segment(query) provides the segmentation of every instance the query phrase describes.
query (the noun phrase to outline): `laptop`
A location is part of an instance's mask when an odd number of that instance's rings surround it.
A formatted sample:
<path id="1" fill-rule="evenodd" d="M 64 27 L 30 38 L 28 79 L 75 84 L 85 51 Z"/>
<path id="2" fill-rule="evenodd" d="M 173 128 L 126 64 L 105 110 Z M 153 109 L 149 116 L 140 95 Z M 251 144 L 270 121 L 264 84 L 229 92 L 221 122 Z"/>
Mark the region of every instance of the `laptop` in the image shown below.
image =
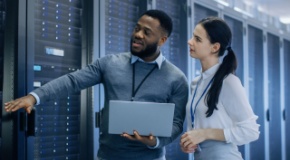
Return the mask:
<path id="1" fill-rule="evenodd" d="M 136 130 L 140 135 L 145 136 L 149 136 L 151 133 L 153 136 L 166 137 L 170 137 L 172 132 L 173 119 L 175 104 L 171 103 L 162 103 L 148 102 L 130 101 L 114 100 L 109 101 L 109 123 L 108 132 L 111 134 L 121 134 L 125 132 L 128 134 L 133 135 L 133 131 Z"/>

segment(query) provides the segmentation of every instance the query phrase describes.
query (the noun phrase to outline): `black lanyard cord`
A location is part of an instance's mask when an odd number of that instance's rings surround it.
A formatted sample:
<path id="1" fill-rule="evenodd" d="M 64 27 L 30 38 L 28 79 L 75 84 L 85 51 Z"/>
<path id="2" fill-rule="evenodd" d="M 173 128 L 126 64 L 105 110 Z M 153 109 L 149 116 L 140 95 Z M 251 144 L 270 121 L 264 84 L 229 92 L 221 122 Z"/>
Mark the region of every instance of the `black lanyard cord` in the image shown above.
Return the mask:
<path id="1" fill-rule="evenodd" d="M 157 63 L 150 71 L 143 79 L 137 87 L 136 90 L 134 90 L 135 86 L 135 62 L 133 65 L 133 70 L 132 85 L 132 96 L 131 101 L 133 101 L 136 94 L 141 86 L 144 82 L 155 69 L 156 67 L 157 69 Z"/>

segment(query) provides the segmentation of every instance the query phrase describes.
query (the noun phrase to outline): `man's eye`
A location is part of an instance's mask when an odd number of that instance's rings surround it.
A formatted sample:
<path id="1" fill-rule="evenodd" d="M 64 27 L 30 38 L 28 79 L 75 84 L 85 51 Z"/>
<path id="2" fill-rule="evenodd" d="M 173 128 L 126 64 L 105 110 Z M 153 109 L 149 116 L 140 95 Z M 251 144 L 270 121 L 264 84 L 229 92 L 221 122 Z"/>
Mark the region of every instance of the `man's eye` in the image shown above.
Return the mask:
<path id="1" fill-rule="evenodd" d="M 151 32 L 146 30 L 143 32 L 147 35 L 150 35 Z"/>

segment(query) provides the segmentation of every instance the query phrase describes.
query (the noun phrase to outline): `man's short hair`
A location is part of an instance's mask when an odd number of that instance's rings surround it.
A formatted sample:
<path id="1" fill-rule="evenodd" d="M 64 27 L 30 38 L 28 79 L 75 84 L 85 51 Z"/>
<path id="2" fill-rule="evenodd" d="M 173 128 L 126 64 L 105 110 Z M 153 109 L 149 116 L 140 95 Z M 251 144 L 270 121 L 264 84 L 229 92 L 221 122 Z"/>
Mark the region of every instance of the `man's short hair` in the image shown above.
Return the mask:
<path id="1" fill-rule="evenodd" d="M 147 10 L 146 12 L 142 14 L 142 16 L 146 15 L 158 20 L 159 20 L 161 28 L 166 32 L 168 37 L 170 36 L 173 28 L 173 25 L 172 20 L 168 14 L 163 11 L 159 10 Z"/>

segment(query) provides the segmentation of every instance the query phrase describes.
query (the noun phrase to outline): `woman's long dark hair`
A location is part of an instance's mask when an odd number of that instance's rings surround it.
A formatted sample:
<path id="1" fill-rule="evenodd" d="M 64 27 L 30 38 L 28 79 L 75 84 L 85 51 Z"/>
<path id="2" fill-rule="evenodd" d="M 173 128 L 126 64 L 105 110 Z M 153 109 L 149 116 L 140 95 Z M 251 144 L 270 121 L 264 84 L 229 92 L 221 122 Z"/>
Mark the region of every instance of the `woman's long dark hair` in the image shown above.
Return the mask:
<path id="1" fill-rule="evenodd" d="M 223 84 L 223 80 L 231 73 L 233 73 L 234 74 L 237 67 L 237 60 L 234 52 L 231 47 L 232 34 L 230 29 L 226 22 L 220 18 L 216 17 L 207 17 L 209 18 L 202 19 L 198 24 L 202 25 L 203 27 L 206 31 L 211 44 L 218 43 L 220 44 L 220 48 L 218 54 L 219 57 L 223 56 L 226 50 L 227 50 L 227 55 L 225 55 L 221 64 L 215 75 L 214 75 L 212 84 L 207 93 L 205 99 L 208 109 L 206 113 L 206 117 L 210 117 L 213 113 L 214 109 L 218 109 L 217 106 L 221 89 Z"/>

